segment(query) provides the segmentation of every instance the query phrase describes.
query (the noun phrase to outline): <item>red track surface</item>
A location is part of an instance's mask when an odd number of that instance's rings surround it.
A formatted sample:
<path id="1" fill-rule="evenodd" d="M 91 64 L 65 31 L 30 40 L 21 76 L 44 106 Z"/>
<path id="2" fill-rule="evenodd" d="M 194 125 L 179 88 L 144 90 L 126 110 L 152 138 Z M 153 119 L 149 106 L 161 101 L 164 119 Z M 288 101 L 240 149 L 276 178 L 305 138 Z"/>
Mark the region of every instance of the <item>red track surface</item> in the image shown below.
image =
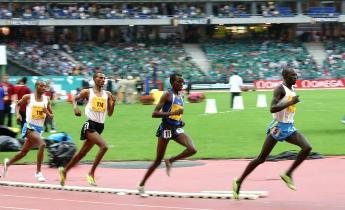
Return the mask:
<path id="1" fill-rule="evenodd" d="M 0 209 L 27 209 L 54 210 L 65 209 L 81 210 L 95 209 L 100 210 L 115 209 L 124 210 L 135 209 L 147 210 L 162 209 L 213 210 L 228 209 L 245 210 L 249 209 L 266 210 L 345 210 L 345 183 L 344 179 L 345 169 L 345 157 L 330 157 L 323 159 L 305 161 L 297 170 L 294 175 L 297 191 L 290 191 L 280 179 L 278 175 L 290 165 L 292 161 L 267 162 L 259 167 L 251 174 L 243 185 L 242 190 L 259 191 L 269 191 L 269 197 L 255 200 L 242 200 L 238 201 L 215 199 L 167 198 L 155 197 L 143 198 L 131 195 L 122 196 L 109 194 L 64 191 L 0 186 Z M 218 191 L 226 191 L 231 190 L 231 181 L 234 176 L 239 176 L 249 160 L 199 160 L 207 164 L 201 166 L 182 168 L 173 168 L 172 177 L 167 177 L 164 169 L 158 169 L 148 182 L 146 188 L 148 190 L 183 192 Z M 141 169 L 118 169 L 98 168 L 96 180 L 99 187 L 135 189 L 146 170 Z M 34 178 L 35 166 L 31 165 L 16 165 L 10 167 L 8 175 L 3 181 L 11 181 L 36 183 Z M 88 186 L 85 175 L 90 167 L 86 165 L 81 165 L 70 170 L 66 185 Z M 43 171 L 49 184 L 58 184 L 56 169 L 44 167 Z"/>

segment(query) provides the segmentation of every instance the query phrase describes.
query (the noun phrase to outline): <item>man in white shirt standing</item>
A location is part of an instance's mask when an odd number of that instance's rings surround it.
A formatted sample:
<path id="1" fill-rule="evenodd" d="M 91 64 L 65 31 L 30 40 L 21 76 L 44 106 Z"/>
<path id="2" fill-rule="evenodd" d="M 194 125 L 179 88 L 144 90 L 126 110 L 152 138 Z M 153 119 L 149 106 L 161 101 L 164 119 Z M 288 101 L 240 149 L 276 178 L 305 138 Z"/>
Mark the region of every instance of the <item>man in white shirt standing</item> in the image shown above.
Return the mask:
<path id="1" fill-rule="evenodd" d="M 233 74 L 234 75 L 230 76 L 229 81 L 231 97 L 231 100 L 230 107 L 233 108 L 234 97 L 236 96 L 240 96 L 241 92 L 241 88 L 243 84 L 243 80 L 242 79 L 238 74 L 237 72 L 233 72 Z"/>

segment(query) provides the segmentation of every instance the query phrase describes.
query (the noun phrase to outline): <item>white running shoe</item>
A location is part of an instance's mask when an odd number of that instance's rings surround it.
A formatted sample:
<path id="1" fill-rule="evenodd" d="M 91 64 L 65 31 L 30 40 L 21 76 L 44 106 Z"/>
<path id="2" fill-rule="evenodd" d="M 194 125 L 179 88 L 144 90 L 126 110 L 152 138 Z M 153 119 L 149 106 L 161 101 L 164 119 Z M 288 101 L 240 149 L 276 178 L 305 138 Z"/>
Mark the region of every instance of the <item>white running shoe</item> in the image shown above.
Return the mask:
<path id="1" fill-rule="evenodd" d="M 145 191 L 144 186 L 138 186 L 137 188 L 139 195 L 139 196 L 144 197 L 148 197 L 149 195 L 145 193 Z"/>
<path id="2" fill-rule="evenodd" d="M 5 178 L 7 174 L 8 168 L 8 164 L 9 160 L 10 159 L 6 158 L 4 160 L 3 166 L 3 170 L 2 177 Z"/>
<path id="3" fill-rule="evenodd" d="M 40 182 L 45 182 L 46 179 L 45 178 L 42 173 L 43 172 L 39 172 L 35 174 L 35 178 Z"/>

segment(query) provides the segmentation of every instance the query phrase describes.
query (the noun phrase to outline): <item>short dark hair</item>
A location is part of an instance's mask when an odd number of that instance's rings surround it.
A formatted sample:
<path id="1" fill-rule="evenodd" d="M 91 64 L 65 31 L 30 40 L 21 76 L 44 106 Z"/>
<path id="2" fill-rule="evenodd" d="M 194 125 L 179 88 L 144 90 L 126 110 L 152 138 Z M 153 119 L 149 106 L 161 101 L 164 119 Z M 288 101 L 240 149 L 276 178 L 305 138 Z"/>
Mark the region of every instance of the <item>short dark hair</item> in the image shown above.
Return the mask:
<path id="1" fill-rule="evenodd" d="M 95 79 L 98 75 L 99 74 L 104 74 L 100 72 L 95 72 L 93 75 L 93 79 Z"/>
<path id="2" fill-rule="evenodd" d="M 170 82 L 171 84 L 175 81 L 177 77 L 182 77 L 182 75 L 178 73 L 174 73 L 170 75 Z"/>
<path id="3" fill-rule="evenodd" d="M 20 80 L 25 84 L 27 83 L 27 77 L 24 77 Z"/>
<path id="4" fill-rule="evenodd" d="M 285 78 L 288 74 L 290 72 L 295 70 L 290 66 L 287 66 L 283 69 L 282 74 L 283 78 Z"/>
<path id="5" fill-rule="evenodd" d="M 42 80 L 37 80 L 35 83 L 35 87 L 37 87 L 39 83 L 42 83 L 46 84 L 46 82 Z"/>

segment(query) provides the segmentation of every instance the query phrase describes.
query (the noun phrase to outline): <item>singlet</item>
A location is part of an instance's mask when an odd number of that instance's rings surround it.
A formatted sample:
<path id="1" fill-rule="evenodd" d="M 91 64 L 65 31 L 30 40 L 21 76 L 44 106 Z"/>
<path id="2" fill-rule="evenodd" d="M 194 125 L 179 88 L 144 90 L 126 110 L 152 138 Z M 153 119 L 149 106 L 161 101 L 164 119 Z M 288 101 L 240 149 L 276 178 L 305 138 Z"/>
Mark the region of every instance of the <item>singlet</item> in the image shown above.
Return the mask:
<path id="1" fill-rule="evenodd" d="M 179 93 L 177 95 L 172 92 L 174 91 L 169 90 L 168 91 L 172 97 L 171 101 L 164 104 L 163 108 L 162 109 L 163 112 L 173 112 L 184 108 L 184 106 L 183 95 Z M 167 122 L 170 124 L 176 125 L 180 125 L 182 117 L 182 114 L 178 115 L 173 115 L 166 117 L 162 118 L 163 122 Z"/>
<path id="2" fill-rule="evenodd" d="M 95 121 L 93 122 L 103 123 L 105 122 L 105 118 L 107 113 L 107 108 L 108 96 L 105 90 L 102 90 L 102 94 L 101 97 L 98 97 L 94 92 L 93 88 L 90 88 L 89 91 L 89 98 L 87 104 L 85 108 L 85 114 L 88 118 L 90 120 Z"/>
<path id="3" fill-rule="evenodd" d="M 294 104 L 278 112 L 274 113 L 273 114 L 273 118 L 279 122 L 288 123 L 293 123 L 294 121 L 293 117 L 294 117 L 296 110 L 296 104 Z M 285 96 L 277 103 L 285 103 L 292 100 L 293 97 L 296 96 L 296 93 L 294 89 L 291 90 L 284 85 L 282 83 L 282 87 L 283 87 L 285 91 Z"/>
<path id="4" fill-rule="evenodd" d="M 46 115 L 43 110 L 48 106 L 48 97 L 44 95 L 42 95 L 42 101 L 38 102 L 35 98 L 35 94 L 33 93 L 31 94 L 30 95 L 30 100 L 26 107 L 26 122 L 34 125 L 43 127 L 46 116 Z"/>

